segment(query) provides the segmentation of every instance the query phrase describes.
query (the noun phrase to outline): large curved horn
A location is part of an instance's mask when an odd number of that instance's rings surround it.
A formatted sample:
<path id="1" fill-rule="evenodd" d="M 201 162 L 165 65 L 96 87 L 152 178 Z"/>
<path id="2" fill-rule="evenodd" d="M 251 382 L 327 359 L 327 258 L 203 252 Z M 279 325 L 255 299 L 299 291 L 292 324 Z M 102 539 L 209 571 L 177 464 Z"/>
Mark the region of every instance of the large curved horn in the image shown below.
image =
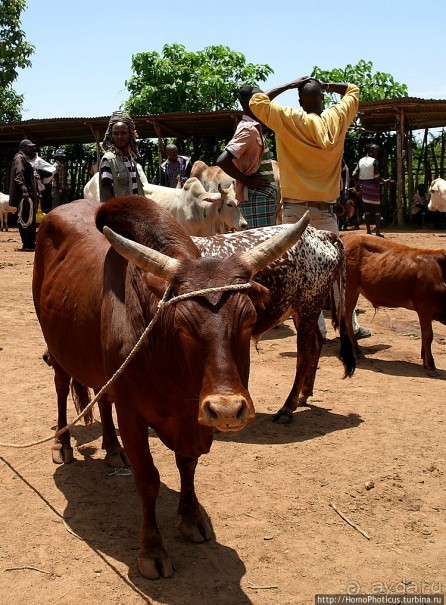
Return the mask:
<path id="1" fill-rule="evenodd" d="M 179 261 L 150 248 L 121 236 L 105 225 L 102 232 L 115 250 L 122 256 L 137 266 L 171 283 L 174 275 L 178 269 L 179 265 Z"/>
<path id="2" fill-rule="evenodd" d="M 308 225 L 310 221 L 310 214 L 308 210 L 303 217 L 295 224 L 287 229 L 276 234 L 266 241 L 259 244 L 250 250 L 243 252 L 240 256 L 241 260 L 251 269 L 253 275 L 257 273 L 274 261 L 287 251 L 293 245 L 298 241 Z"/>

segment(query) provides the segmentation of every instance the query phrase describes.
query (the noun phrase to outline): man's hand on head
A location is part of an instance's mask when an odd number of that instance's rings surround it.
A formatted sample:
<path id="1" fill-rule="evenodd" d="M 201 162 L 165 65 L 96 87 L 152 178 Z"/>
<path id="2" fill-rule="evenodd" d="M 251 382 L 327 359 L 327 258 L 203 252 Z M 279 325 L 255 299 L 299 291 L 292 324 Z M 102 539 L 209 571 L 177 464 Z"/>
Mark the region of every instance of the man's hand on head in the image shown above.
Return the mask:
<path id="1" fill-rule="evenodd" d="M 309 76 L 305 76 L 297 79 L 289 84 L 289 88 L 296 89 L 300 89 L 303 85 L 312 80 L 315 81 L 318 81 L 313 78 Z"/>

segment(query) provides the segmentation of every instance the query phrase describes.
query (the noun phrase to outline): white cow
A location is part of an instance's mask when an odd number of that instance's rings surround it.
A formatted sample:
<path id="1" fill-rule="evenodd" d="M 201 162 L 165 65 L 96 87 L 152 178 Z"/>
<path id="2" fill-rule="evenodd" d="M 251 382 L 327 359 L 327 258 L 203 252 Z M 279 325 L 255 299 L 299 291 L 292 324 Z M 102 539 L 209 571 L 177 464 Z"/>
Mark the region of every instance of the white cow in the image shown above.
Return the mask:
<path id="1" fill-rule="evenodd" d="M 197 177 L 203 185 L 206 191 L 213 192 L 217 191 L 219 185 L 228 190 L 228 196 L 236 202 L 233 178 L 226 173 L 218 166 L 209 166 L 204 162 L 199 160 L 193 163 L 191 173 L 191 177 Z M 277 161 L 272 160 L 272 166 L 277 187 L 276 208 L 276 223 L 281 224 L 282 220 L 281 216 L 282 210 L 281 204 L 280 183 L 280 176 L 279 165 Z"/>
<path id="2" fill-rule="evenodd" d="M 436 178 L 431 184 L 430 189 L 430 201 L 428 207 L 429 211 L 435 211 L 446 212 L 446 180 L 440 178 Z"/>
<path id="3" fill-rule="evenodd" d="M 207 192 L 203 186 L 197 178 L 193 177 L 187 180 L 182 189 L 176 189 L 149 184 L 144 188 L 144 192 L 147 197 L 161 205 L 173 215 L 183 225 L 190 235 L 201 236 L 207 236 L 231 230 L 241 231 L 247 228 L 248 224 L 242 215 L 235 199 L 228 190 L 219 187 L 217 192 Z"/>
<path id="4" fill-rule="evenodd" d="M 8 213 L 16 213 L 16 208 L 9 205 L 9 195 L 4 194 L 0 192 L 0 231 L 8 231 Z"/>
<path id="5" fill-rule="evenodd" d="M 186 230 L 190 235 L 199 236 L 207 236 L 231 230 L 242 230 L 248 227 L 247 222 L 241 214 L 236 201 L 230 195 L 227 191 L 221 188 L 217 193 L 207 193 L 197 178 L 191 178 L 187 180 L 182 189 L 165 187 L 149 184 L 145 175 L 142 181 L 145 196 L 159 204 L 171 213 Z M 96 173 L 84 188 L 84 198 L 99 201 L 99 173 Z"/>

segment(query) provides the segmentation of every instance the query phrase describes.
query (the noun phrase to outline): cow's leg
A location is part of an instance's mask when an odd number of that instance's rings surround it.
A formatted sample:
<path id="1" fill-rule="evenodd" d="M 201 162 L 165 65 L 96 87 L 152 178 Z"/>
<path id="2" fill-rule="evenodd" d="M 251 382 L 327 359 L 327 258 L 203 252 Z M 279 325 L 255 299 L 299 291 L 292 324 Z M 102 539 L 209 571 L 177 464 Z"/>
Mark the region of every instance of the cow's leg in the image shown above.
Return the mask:
<path id="1" fill-rule="evenodd" d="M 57 428 L 59 430 L 67 425 L 67 400 L 69 393 L 70 382 L 71 378 L 53 359 L 54 380 L 57 396 L 58 413 Z M 74 460 L 73 451 L 70 440 L 70 432 L 67 431 L 60 436 L 56 438 L 52 450 L 52 458 L 54 463 L 58 464 L 69 463 Z"/>
<path id="2" fill-rule="evenodd" d="M 422 335 L 421 357 L 423 362 L 423 365 L 427 370 L 429 376 L 434 377 L 439 375 L 436 369 L 431 347 L 433 339 L 432 319 L 431 319 L 430 315 L 419 312 L 418 313 Z"/>
<path id="3" fill-rule="evenodd" d="M 102 447 L 106 452 L 105 462 L 110 466 L 114 468 L 123 468 L 130 465 L 124 450 L 118 440 L 112 414 L 112 404 L 106 395 L 99 400 L 98 405 L 101 419 L 102 429 Z"/>
<path id="4" fill-rule="evenodd" d="M 299 395 L 298 406 L 306 406 L 308 398 L 312 396 L 317 369 L 323 344 L 324 340 L 317 325 L 316 327 L 314 341 L 311 352 L 309 352 L 310 359 L 308 365 L 307 371 L 304 377 L 303 384 Z"/>
<path id="5" fill-rule="evenodd" d="M 313 357 L 315 340 L 314 335 L 317 329 L 318 333 L 317 322 L 319 312 L 315 315 L 310 317 L 303 317 L 293 318 L 297 333 L 297 347 L 296 370 L 294 382 L 291 390 L 284 405 L 273 417 L 274 422 L 281 424 L 285 424 L 291 421 L 293 417 L 293 413 L 299 404 L 299 397 L 304 379 L 309 367 L 311 357 Z"/>
<path id="6" fill-rule="evenodd" d="M 148 441 L 148 425 L 143 419 L 131 413 L 131 403 L 127 400 L 127 405 L 122 406 L 116 405 L 121 435 L 127 456 L 132 466 L 135 483 L 141 501 L 143 516 L 143 525 L 140 550 L 137 557 L 138 569 L 142 576 L 153 580 L 161 577 L 171 577 L 173 573 L 172 564 L 164 547 L 161 536 L 157 527 L 155 509 L 160 486 L 160 477 L 150 452 Z"/>
<path id="7" fill-rule="evenodd" d="M 353 289 L 347 284 L 345 299 L 345 314 L 348 331 L 348 334 L 353 345 L 356 356 L 363 359 L 364 355 L 359 346 L 353 327 L 353 312 L 356 307 L 358 300 L 359 296 L 359 292 L 357 290 Z"/>
<path id="8" fill-rule="evenodd" d="M 197 463 L 197 459 L 186 457 L 176 453 L 176 463 L 180 474 L 181 482 L 181 488 L 179 506 L 178 512 L 181 516 L 180 531 L 184 538 L 195 543 L 200 543 L 213 537 L 213 533 L 211 523 L 204 510 L 200 506 L 195 491 L 194 480 Z"/>

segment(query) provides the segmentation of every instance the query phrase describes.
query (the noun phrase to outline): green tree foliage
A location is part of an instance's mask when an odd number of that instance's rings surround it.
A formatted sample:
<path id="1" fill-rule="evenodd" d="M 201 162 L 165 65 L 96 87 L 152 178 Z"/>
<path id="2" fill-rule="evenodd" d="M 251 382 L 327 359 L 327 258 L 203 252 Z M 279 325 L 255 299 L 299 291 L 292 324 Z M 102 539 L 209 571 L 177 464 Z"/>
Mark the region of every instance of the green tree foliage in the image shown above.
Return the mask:
<path id="1" fill-rule="evenodd" d="M 18 76 L 18 70 L 31 66 L 30 56 L 34 53 L 34 47 L 26 41 L 25 34 L 21 29 L 21 23 L 20 19 L 22 11 L 26 8 L 26 0 L 0 0 L 0 121 L 16 121 L 21 119 L 21 110 L 24 96 L 17 93 L 11 86 Z"/>
<path id="2" fill-rule="evenodd" d="M 210 111 L 236 108 L 237 88 L 244 84 L 257 84 L 266 80 L 273 71 L 269 65 L 247 63 L 244 55 L 225 46 L 210 46 L 196 52 L 188 52 L 182 44 L 165 44 L 161 55 L 157 52 L 145 52 L 134 55 L 132 59 L 132 68 L 133 74 L 126 84 L 131 96 L 123 106 L 133 115 L 164 113 L 182 111 Z"/>
<path id="3" fill-rule="evenodd" d="M 355 65 L 348 64 L 345 68 L 335 68 L 331 70 L 324 70 L 316 66 L 314 67 L 311 75 L 321 81 L 326 82 L 347 82 L 355 84 L 360 88 L 362 101 L 368 101 L 402 97 L 408 96 L 407 85 L 396 82 L 391 74 L 377 71 L 373 73 L 373 63 L 370 61 L 361 60 Z"/>

